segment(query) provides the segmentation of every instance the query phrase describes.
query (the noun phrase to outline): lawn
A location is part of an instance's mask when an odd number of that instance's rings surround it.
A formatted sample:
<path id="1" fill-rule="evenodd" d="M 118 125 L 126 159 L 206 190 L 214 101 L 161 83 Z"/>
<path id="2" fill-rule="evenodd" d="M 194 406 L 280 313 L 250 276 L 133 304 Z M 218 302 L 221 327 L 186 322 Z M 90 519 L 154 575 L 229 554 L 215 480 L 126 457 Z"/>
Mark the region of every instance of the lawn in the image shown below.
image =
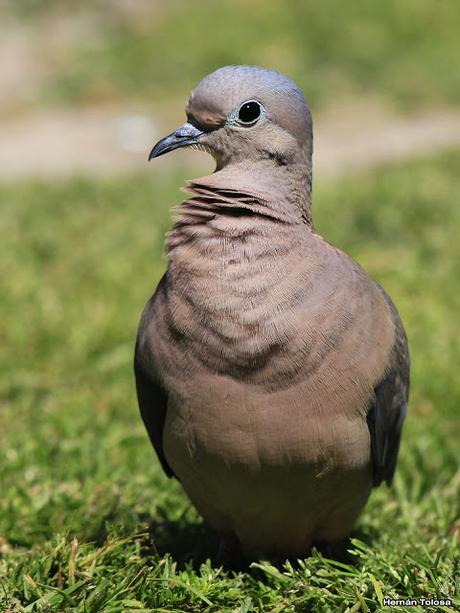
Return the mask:
<path id="1" fill-rule="evenodd" d="M 458 531 L 460 488 L 458 431 L 460 397 L 458 315 L 460 308 L 460 205 L 460 150 L 314 186 L 314 214 L 319 231 L 358 260 L 391 293 L 407 326 L 412 356 L 412 395 L 394 487 L 376 489 L 345 551 L 332 561 L 315 552 L 307 559 L 275 567 L 262 560 L 243 572 L 230 573 L 212 564 L 216 538 L 205 530 L 177 483 L 164 477 L 147 439 L 136 405 L 131 364 L 137 323 L 144 304 L 167 264 L 162 252 L 163 237 L 170 223 L 168 209 L 181 198 L 178 189 L 185 177 L 181 169 L 160 177 L 153 170 L 137 176 L 107 180 L 74 179 L 55 183 L 25 182 L 0 186 L 0 268 L 3 284 L 0 300 L 1 335 L 0 528 L 0 609 L 4 611 L 159 612 L 194 611 L 275 612 L 380 611 L 382 597 L 455 597 L 459 566 Z"/>

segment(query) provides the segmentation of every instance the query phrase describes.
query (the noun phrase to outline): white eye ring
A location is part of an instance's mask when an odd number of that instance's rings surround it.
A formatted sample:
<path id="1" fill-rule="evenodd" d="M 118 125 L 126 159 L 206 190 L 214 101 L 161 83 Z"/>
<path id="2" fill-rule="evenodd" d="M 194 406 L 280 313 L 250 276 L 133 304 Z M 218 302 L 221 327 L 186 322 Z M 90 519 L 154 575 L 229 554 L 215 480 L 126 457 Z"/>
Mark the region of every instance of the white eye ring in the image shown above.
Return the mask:
<path id="1" fill-rule="evenodd" d="M 232 111 L 228 118 L 228 122 L 246 127 L 252 126 L 260 120 L 260 118 L 266 114 L 264 106 L 257 100 L 253 99 L 249 99 L 240 104 L 237 108 Z"/>
<path id="2" fill-rule="evenodd" d="M 250 100 L 243 103 L 240 107 L 238 111 L 238 121 L 243 124 L 247 125 L 251 125 L 255 123 L 260 117 L 262 110 L 260 103 L 255 100 Z"/>

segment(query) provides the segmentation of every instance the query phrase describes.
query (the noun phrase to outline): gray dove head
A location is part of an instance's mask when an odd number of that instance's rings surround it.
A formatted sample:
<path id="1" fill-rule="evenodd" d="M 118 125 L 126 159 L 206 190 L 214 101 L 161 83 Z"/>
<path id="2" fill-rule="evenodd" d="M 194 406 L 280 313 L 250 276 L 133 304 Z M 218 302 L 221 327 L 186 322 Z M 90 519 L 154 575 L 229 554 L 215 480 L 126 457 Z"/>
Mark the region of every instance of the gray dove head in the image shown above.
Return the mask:
<path id="1" fill-rule="evenodd" d="M 179 147 L 194 147 L 209 151 L 217 161 L 217 170 L 231 163 L 244 161 L 252 163 L 268 159 L 280 166 L 299 163 L 310 168 L 312 148 L 312 121 L 304 96 L 293 81 L 278 72 L 254 66 L 228 66 L 219 69 L 204 78 L 192 92 L 186 106 L 187 122 L 173 133 L 160 141 L 151 151 L 149 160 Z"/>

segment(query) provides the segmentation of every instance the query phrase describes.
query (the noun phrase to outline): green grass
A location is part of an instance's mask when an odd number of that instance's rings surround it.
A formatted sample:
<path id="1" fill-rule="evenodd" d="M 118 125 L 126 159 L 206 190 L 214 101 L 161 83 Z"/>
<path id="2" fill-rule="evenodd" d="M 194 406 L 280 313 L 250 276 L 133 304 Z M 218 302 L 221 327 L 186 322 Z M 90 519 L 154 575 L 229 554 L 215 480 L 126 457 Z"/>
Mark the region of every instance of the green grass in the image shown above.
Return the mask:
<path id="1" fill-rule="evenodd" d="M 307 94 L 314 109 L 348 96 L 378 95 L 405 108 L 460 102 L 460 3 L 455 0 L 385 0 L 358 0 L 346 3 L 341 0 L 291 0 L 285 3 L 274 0 L 236 0 L 153 3 L 150 11 L 136 18 L 100 0 L 81 2 L 78 11 L 73 2 L 50 0 L 9 0 L 5 6 L 40 29 L 40 21 L 57 12 L 71 17 L 87 10 L 91 28 L 85 28 L 58 53 L 54 52 L 48 63 L 53 69 L 51 81 L 44 84 L 42 94 L 47 100 L 77 103 L 133 98 L 150 106 L 163 101 L 169 104 L 172 96 L 183 102 L 187 93 L 207 73 L 225 64 L 260 64 L 286 72 L 296 79 Z"/>
<path id="2" fill-rule="evenodd" d="M 147 175 L 107 181 L 77 179 L 51 184 L 33 182 L 0 186 L 0 262 L 3 287 L 0 297 L 1 338 L 0 523 L 0 611 L 192 611 L 278 612 L 379 611 L 381 596 L 454 596 L 459 566 L 458 548 L 452 530 L 459 512 L 458 429 L 460 398 L 458 316 L 460 309 L 460 247 L 456 236 L 460 221 L 460 151 L 348 178 L 331 185 L 315 185 L 315 218 L 319 231 L 350 253 L 386 287 L 398 305 L 408 330 L 413 360 L 413 383 L 410 410 L 394 487 L 377 489 L 359 522 L 347 555 L 341 562 L 325 559 L 319 552 L 297 564 L 276 568 L 265 562 L 233 575 L 205 561 L 214 554 L 215 538 L 205 530 L 176 482 L 165 479 L 150 447 L 136 407 L 131 366 L 134 339 L 140 311 L 166 265 L 162 252 L 163 235 L 169 224 L 168 208 L 182 198 L 177 190 L 184 178 L 180 171 L 170 176 Z"/>

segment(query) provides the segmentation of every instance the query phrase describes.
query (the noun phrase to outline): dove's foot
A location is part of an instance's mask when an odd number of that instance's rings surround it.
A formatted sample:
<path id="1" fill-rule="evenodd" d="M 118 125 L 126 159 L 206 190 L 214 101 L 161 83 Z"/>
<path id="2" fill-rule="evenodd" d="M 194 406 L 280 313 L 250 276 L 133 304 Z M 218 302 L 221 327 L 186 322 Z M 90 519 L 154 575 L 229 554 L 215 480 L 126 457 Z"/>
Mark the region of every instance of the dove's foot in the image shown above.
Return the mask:
<path id="1" fill-rule="evenodd" d="M 238 538 L 233 533 L 221 536 L 216 558 L 216 564 L 222 566 L 225 568 L 231 570 L 239 570 L 246 562 L 241 550 Z"/>

